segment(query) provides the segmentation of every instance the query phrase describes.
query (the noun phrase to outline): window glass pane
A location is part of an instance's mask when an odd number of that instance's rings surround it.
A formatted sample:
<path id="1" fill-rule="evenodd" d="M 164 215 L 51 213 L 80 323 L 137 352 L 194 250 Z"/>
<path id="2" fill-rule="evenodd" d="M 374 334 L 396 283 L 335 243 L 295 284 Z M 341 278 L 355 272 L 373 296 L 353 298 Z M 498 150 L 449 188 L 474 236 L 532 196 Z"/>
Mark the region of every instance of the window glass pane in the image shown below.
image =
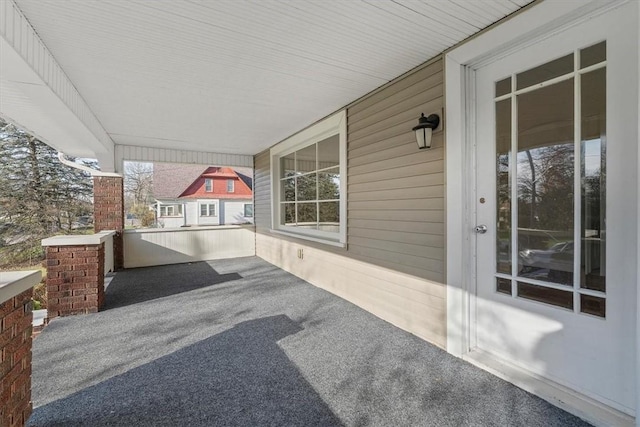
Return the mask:
<path id="1" fill-rule="evenodd" d="M 517 282 L 518 290 L 517 288 L 518 296 L 524 298 L 557 306 L 566 308 L 573 309 L 573 292 L 560 290 L 521 282 Z"/>
<path id="2" fill-rule="evenodd" d="M 510 174 L 511 130 L 511 99 L 506 99 L 496 103 L 496 144 L 497 166 L 497 177 L 496 181 L 497 187 L 497 259 L 497 272 L 511 274 L 511 253 L 511 197 Z"/>
<path id="3" fill-rule="evenodd" d="M 339 202 L 323 202 L 319 204 L 319 212 L 320 216 L 319 223 L 319 229 L 321 230 L 333 232 L 339 232 L 339 225 L 340 215 Z"/>
<path id="4" fill-rule="evenodd" d="M 323 169 L 339 165 L 339 135 L 335 135 L 318 143 L 318 168 Z"/>
<path id="5" fill-rule="evenodd" d="M 200 206 L 200 215 L 202 216 L 206 216 L 207 214 L 207 205 L 203 205 L 205 204 L 201 205 Z"/>
<path id="6" fill-rule="evenodd" d="M 311 174 L 299 176 L 296 179 L 296 193 L 297 201 L 308 201 L 317 199 L 317 173 L 311 173 Z"/>
<path id="7" fill-rule="evenodd" d="M 209 214 L 210 216 L 214 216 L 216 215 L 215 210 L 215 206 L 214 204 L 210 204 L 209 206 L 208 204 L 209 210 Z"/>
<path id="8" fill-rule="evenodd" d="M 583 49 L 580 52 L 580 69 L 605 61 L 606 59 L 606 41 L 602 42 Z"/>
<path id="9" fill-rule="evenodd" d="M 205 191 L 207 192 L 211 192 L 212 190 L 212 179 L 207 178 L 206 180 L 205 178 Z"/>
<path id="10" fill-rule="evenodd" d="M 518 145 L 517 162 L 518 226 L 519 276 L 573 286 L 574 170 L 573 79 L 565 81 L 518 96 Z"/>
<path id="11" fill-rule="evenodd" d="M 590 314 L 601 317 L 606 317 L 606 300 L 603 298 L 596 297 L 588 295 L 584 295 L 580 294 L 580 312 Z"/>
<path id="12" fill-rule="evenodd" d="M 282 225 L 295 226 L 296 221 L 296 217 L 295 204 L 293 203 L 282 203 L 281 206 L 281 216 L 280 214 Z"/>
<path id="13" fill-rule="evenodd" d="M 321 200 L 335 200 L 339 199 L 340 195 L 340 178 L 339 169 L 335 168 L 318 173 L 318 192 L 319 190 L 318 199 Z"/>
<path id="14" fill-rule="evenodd" d="M 296 152 L 296 172 L 301 173 L 315 171 L 317 167 L 316 160 L 316 146 L 317 145 L 313 144 Z"/>
<path id="15" fill-rule="evenodd" d="M 581 81 L 581 169 L 582 177 L 581 200 L 582 208 L 581 235 L 582 239 L 581 254 L 581 287 L 606 292 L 606 240 L 606 136 L 606 70 L 603 68 L 583 75 Z"/>
<path id="16" fill-rule="evenodd" d="M 291 177 L 295 175 L 295 152 L 287 155 L 280 158 L 280 178 Z"/>
<path id="17" fill-rule="evenodd" d="M 230 193 L 234 192 L 234 187 L 235 183 L 234 180 L 230 179 L 231 180 L 227 180 L 227 192 Z"/>
<path id="18" fill-rule="evenodd" d="M 497 292 L 506 294 L 511 295 L 512 293 L 512 281 L 509 279 L 500 278 L 496 278 L 496 288 Z"/>
<path id="19" fill-rule="evenodd" d="M 297 211 L 297 225 L 300 227 L 317 229 L 317 203 L 296 203 Z"/>
<path id="20" fill-rule="evenodd" d="M 516 84 L 518 90 L 564 75 L 573 71 L 574 67 L 573 53 L 566 56 L 547 63 L 521 73 L 516 75 Z"/>
<path id="21" fill-rule="evenodd" d="M 495 96 L 497 97 L 511 92 L 511 77 L 506 78 L 500 81 L 496 82 L 495 87 Z"/>
<path id="22" fill-rule="evenodd" d="M 291 178 L 281 181 L 282 189 L 282 193 L 284 197 L 284 201 L 295 201 L 295 178 Z"/>
<path id="23" fill-rule="evenodd" d="M 244 207 L 244 216 L 247 217 L 253 217 L 253 205 L 251 204 L 245 204 Z"/>

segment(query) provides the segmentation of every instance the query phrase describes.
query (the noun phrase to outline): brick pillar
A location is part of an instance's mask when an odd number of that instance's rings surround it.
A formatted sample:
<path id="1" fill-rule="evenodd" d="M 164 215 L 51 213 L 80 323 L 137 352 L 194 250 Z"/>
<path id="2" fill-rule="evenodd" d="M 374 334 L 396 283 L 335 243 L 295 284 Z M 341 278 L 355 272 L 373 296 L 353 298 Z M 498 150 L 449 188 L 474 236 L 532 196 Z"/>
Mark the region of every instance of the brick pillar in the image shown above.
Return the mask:
<path id="1" fill-rule="evenodd" d="M 123 177 L 101 176 L 96 176 L 93 178 L 94 194 L 94 231 L 97 232 L 108 230 L 114 230 L 117 234 L 113 237 L 114 253 L 114 269 L 119 270 L 124 267 L 123 235 L 124 225 L 124 200 Z"/>
<path id="2" fill-rule="evenodd" d="M 32 297 L 33 289 L 31 288 L 8 300 L 0 305 L 0 425 L 9 427 L 18 426 L 22 427 L 26 422 L 32 412 L 31 391 L 31 357 L 32 340 L 31 336 L 32 330 Z"/>
<path id="3" fill-rule="evenodd" d="M 96 313 L 101 308 L 104 302 L 104 243 L 97 245 L 55 246 L 47 246 L 46 251 L 47 279 L 46 277 L 48 318 L 78 314 Z"/>

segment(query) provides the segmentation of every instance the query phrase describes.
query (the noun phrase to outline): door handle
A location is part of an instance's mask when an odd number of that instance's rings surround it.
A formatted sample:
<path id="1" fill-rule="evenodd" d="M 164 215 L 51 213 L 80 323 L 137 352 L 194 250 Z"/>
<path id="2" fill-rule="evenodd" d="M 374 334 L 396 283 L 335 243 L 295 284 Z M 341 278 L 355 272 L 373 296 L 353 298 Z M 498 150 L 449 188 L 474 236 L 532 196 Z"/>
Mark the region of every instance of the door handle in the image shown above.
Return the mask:
<path id="1" fill-rule="evenodd" d="M 486 225 L 479 225 L 474 228 L 474 231 L 479 234 L 485 234 L 487 231 L 488 230 Z"/>

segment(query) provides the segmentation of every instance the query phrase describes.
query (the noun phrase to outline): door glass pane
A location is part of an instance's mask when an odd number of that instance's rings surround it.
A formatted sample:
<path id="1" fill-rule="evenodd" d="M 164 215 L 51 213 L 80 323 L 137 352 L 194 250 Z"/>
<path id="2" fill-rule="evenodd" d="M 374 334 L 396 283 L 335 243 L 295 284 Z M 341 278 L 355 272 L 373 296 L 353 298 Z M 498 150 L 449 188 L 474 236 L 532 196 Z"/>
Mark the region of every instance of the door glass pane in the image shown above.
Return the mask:
<path id="1" fill-rule="evenodd" d="M 604 41 L 602 42 L 583 49 L 580 52 L 580 69 L 605 61 L 606 59 L 606 42 Z"/>
<path id="2" fill-rule="evenodd" d="M 606 299 L 588 295 L 580 294 L 580 312 L 590 314 L 604 318 L 606 314 Z"/>
<path id="3" fill-rule="evenodd" d="M 507 94 L 511 92 L 511 77 L 506 78 L 500 81 L 496 82 L 495 87 L 495 96 L 498 97 Z"/>
<path id="4" fill-rule="evenodd" d="M 516 85 L 518 90 L 567 74 L 573 72 L 574 66 L 574 55 L 573 53 L 518 74 L 516 77 Z"/>
<path id="5" fill-rule="evenodd" d="M 582 208 L 581 235 L 582 239 L 581 254 L 581 287 L 604 292 L 606 288 L 606 264 L 605 260 L 606 248 L 605 242 L 606 232 L 606 129 L 606 70 L 603 68 L 583 75 L 581 81 L 581 167 L 582 179 L 581 198 Z"/>
<path id="6" fill-rule="evenodd" d="M 496 257 L 497 262 L 496 271 L 500 273 L 511 274 L 511 256 L 512 252 L 511 247 L 511 197 L 510 174 L 511 130 L 511 98 L 496 102 L 496 137 L 497 175 L 496 179 L 497 191 L 497 225 L 496 246 L 497 250 Z"/>
<path id="7" fill-rule="evenodd" d="M 510 295 L 512 294 L 512 283 L 511 279 L 500 278 L 496 278 L 496 288 L 497 292 L 498 292 Z"/>
<path id="8" fill-rule="evenodd" d="M 517 96 L 518 107 L 517 121 L 518 135 L 517 172 L 516 182 L 518 199 L 518 247 L 519 255 L 518 276 L 573 286 L 574 180 L 574 113 L 573 78 L 572 79 Z"/>
<path id="9" fill-rule="evenodd" d="M 517 283 L 518 289 L 518 296 L 524 298 L 553 305 L 570 309 L 573 309 L 573 292 L 560 290 L 526 283 L 520 282 Z"/>

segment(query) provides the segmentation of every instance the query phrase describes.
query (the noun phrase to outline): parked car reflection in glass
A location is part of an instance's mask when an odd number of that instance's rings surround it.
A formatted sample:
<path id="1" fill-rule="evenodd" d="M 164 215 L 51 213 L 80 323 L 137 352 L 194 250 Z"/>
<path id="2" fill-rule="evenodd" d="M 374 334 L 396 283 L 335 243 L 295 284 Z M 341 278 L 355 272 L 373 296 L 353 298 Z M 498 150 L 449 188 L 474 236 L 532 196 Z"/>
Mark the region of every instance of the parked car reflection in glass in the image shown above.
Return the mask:
<path id="1" fill-rule="evenodd" d="M 573 277 L 574 241 L 557 242 L 548 249 L 524 249 L 519 252 L 519 276 L 522 277 L 547 281 L 562 284 L 573 285 Z"/>

